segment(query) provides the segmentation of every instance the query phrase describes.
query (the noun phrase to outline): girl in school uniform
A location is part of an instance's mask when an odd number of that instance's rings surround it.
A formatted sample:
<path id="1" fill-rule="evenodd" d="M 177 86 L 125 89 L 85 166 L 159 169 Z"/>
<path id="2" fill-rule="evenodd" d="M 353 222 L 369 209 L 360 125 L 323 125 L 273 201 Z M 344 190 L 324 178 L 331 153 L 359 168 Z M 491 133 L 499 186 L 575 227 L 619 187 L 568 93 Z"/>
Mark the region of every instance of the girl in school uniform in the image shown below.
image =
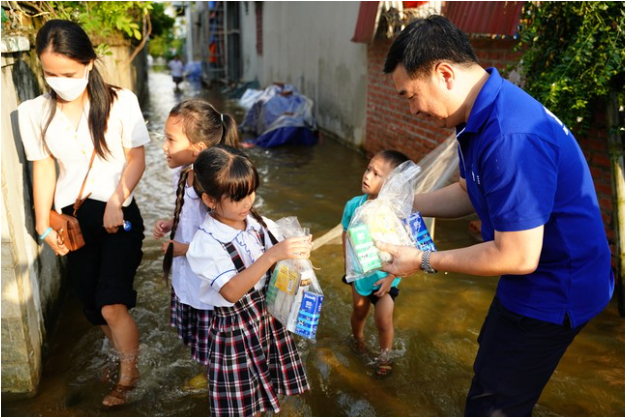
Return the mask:
<path id="1" fill-rule="evenodd" d="M 176 197 L 174 216 L 169 219 L 156 221 L 153 231 L 153 238 L 160 239 L 170 232 L 169 240 L 163 243 L 163 251 L 165 255 L 163 265 L 165 282 L 172 272 L 171 312 L 170 321 L 172 326 L 176 328 L 180 339 L 190 348 L 192 358 L 202 364 L 207 364 L 208 329 L 212 306 L 199 300 L 198 291 L 201 281 L 191 270 L 185 256 L 190 242 L 207 213 L 207 208 L 193 189 L 193 164 L 201 151 L 218 144 L 224 144 L 235 147 L 239 145 L 239 136 L 235 119 L 229 115 L 220 113 L 209 102 L 199 99 L 189 99 L 178 104 L 171 111 L 165 123 L 165 141 L 162 147 L 168 167 L 175 169 L 173 180 Z"/>
<path id="2" fill-rule="evenodd" d="M 285 328 L 268 314 L 265 298 L 273 265 L 282 260 L 308 258 L 311 250 L 311 237 L 288 238 L 278 243 L 270 229 L 277 228 L 273 222 L 258 215 L 253 208 L 259 177 L 251 160 L 241 151 L 225 146 L 216 146 L 201 152 L 194 166 L 194 185 L 210 213 L 194 237 L 187 252 L 187 257 L 192 270 L 203 280 L 199 290 L 201 300 L 214 306 L 209 332 L 208 368 L 207 373 L 211 416 L 256 416 L 268 411 L 280 412 L 278 394 L 291 395 L 300 394 L 310 389 L 304 367 L 293 340 Z"/>

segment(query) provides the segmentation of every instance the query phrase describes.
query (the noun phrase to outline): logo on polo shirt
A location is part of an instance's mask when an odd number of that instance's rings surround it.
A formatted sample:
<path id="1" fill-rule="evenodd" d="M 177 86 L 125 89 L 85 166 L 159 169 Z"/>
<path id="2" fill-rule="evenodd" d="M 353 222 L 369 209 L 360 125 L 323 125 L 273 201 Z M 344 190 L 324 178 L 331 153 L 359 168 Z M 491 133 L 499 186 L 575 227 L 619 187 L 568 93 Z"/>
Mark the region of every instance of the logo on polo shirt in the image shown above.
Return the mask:
<path id="1" fill-rule="evenodd" d="M 545 112 L 555 120 L 560 126 L 566 135 L 569 135 L 569 131 L 567 127 L 549 110 L 545 107 L 544 108 Z"/>

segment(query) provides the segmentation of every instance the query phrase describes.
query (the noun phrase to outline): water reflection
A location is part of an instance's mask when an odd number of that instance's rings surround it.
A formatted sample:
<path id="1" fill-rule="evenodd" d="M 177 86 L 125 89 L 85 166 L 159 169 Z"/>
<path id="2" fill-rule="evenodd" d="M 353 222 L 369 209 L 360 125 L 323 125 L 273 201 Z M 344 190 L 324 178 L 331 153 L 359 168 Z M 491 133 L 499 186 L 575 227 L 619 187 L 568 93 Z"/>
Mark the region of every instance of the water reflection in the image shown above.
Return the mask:
<path id="1" fill-rule="evenodd" d="M 368 360 L 353 354 L 346 343 L 350 332 L 351 297 L 349 288 L 342 283 L 342 250 L 340 245 L 327 245 L 314 252 L 312 259 L 325 292 L 325 298 L 317 343 L 298 339 L 298 345 L 306 365 L 313 391 L 303 396 L 285 399 L 280 416 L 458 416 L 462 414 L 466 394 L 472 375 L 472 365 L 477 348 L 476 339 L 496 286 L 496 279 L 440 274 L 433 276 L 418 275 L 403 280 L 395 312 L 395 363 L 393 375 L 385 379 L 377 379 L 367 366 Z M 142 382 L 130 405 L 114 409 L 101 408 L 101 400 L 110 391 L 111 383 L 99 380 L 108 367 L 104 360 L 109 352 L 99 332 L 84 321 L 77 302 L 71 295 L 65 303 L 57 328 L 49 339 L 39 394 L 33 399 L 18 401 L 3 400 L 2 416 L 207 416 L 208 406 L 206 391 L 185 389 L 185 382 L 202 371 L 179 342 L 169 324 L 169 289 L 161 283 L 161 255 L 159 242 L 147 237 L 144 246 L 144 259 L 136 280 L 139 297 L 138 307 L 132 311 L 140 328 Z M 338 224 L 346 200 L 359 193 L 360 179 L 367 160 L 356 152 L 333 141 L 324 139 L 316 147 L 292 147 L 272 150 L 254 149 L 247 150 L 258 167 L 262 180 L 257 207 L 262 214 L 274 219 L 294 214 L 317 236 Z M 534 414 L 541 416 L 624 416 L 624 320 L 619 318 L 613 301 L 609 308 L 586 328 L 568 351 L 544 392 Z M 188 83 L 176 94 L 170 75 L 153 72 L 150 76 L 150 98 L 144 109 L 153 141 L 146 149 L 147 170 L 136 193 L 147 227 L 151 230 L 156 219 L 171 216 L 174 201 L 170 172 L 165 163 L 160 149 L 165 118 L 177 101 L 192 97 L 204 97 L 242 121 L 243 111 L 213 92 Z M 445 249 L 471 244 L 465 221 L 438 222 L 436 240 L 438 248 Z M 372 316 L 366 326 L 367 344 L 372 351 L 378 348 Z"/>

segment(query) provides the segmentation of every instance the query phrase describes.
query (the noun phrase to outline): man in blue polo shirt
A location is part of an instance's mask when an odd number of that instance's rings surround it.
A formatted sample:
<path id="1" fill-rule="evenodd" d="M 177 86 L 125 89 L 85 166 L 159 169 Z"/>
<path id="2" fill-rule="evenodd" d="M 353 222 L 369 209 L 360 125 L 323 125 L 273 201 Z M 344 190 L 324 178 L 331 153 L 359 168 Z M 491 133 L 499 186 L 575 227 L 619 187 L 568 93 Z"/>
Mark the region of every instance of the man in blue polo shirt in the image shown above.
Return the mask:
<path id="1" fill-rule="evenodd" d="M 455 218 L 476 212 L 481 219 L 484 242 L 470 247 L 433 253 L 378 243 L 380 248 L 393 254 L 393 262 L 382 269 L 398 276 L 405 276 L 422 269 L 430 274 L 438 270 L 488 276 L 501 275 L 496 294 L 478 338 L 479 348 L 474 366 L 475 374 L 467 397 L 465 414 L 469 416 L 529 416 L 543 389 L 569 345 L 589 320 L 604 309 L 613 294 L 614 282 L 610 253 L 591 175 L 583 154 L 574 137 L 558 118 L 518 87 L 501 78 L 496 68 L 480 68 L 467 36 L 444 17 L 432 16 L 409 24 L 395 40 L 388 52 L 383 72 L 391 75 L 397 92 L 408 101 L 411 113 L 426 118 L 441 127 L 456 128 L 459 145 L 460 182 L 436 191 L 416 195 L 414 205 L 424 216 Z"/>

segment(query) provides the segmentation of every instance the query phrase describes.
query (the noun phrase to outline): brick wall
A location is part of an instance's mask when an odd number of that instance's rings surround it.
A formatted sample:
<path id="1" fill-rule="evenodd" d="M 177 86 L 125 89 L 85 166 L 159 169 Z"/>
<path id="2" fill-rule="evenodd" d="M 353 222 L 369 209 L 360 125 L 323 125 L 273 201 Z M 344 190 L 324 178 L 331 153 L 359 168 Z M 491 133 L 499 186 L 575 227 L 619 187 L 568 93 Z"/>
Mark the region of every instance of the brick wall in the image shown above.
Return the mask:
<path id="1" fill-rule="evenodd" d="M 401 98 L 395 90 L 390 77 L 383 74 L 382 70 L 386 53 L 392 40 L 378 40 L 368 45 L 368 71 L 367 104 L 366 137 L 363 147 L 369 157 L 382 149 L 395 149 L 404 153 L 414 160 L 419 160 L 432 150 L 451 134 L 451 130 L 439 128 L 429 123 L 410 115 L 406 99 Z"/>
<path id="2" fill-rule="evenodd" d="M 614 263 L 617 257 L 616 241 L 617 239 L 614 227 L 613 218 L 613 199 L 612 178 L 608 145 L 607 123 L 604 104 L 599 104 L 595 117 L 594 125 L 585 137 L 574 133 L 582 149 L 591 171 L 595 186 L 603 220 L 606 227 L 606 232 L 612 252 Z"/>
<path id="3" fill-rule="evenodd" d="M 368 45 L 368 72 L 366 138 L 363 147 L 367 155 L 371 156 L 382 149 L 390 148 L 405 152 L 413 161 L 418 161 L 442 142 L 451 134 L 452 130 L 442 129 L 411 115 L 406 99 L 401 98 L 395 91 L 390 77 L 383 74 L 382 70 L 386 54 L 392 40 L 378 39 Z M 612 215 L 613 206 L 612 199 L 612 184 L 607 145 L 607 133 L 604 108 L 600 108 L 597 114 L 595 124 L 586 137 L 575 135 L 581 146 L 590 167 L 595 184 L 608 239 L 615 259 L 616 258 L 615 237 Z M 517 41 L 509 39 L 474 38 L 472 43 L 481 65 L 485 67 L 497 67 L 502 74 L 510 65 L 515 66 L 521 54 L 513 51 Z M 517 82 L 513 74 L 512 81 Z"/>
<path id="4" fill-rule="evenodd" d="M 473 48 L 479 60 L 480 64 L 484 67 L 495 67 L 503 74 L 509 65 L 514 66 L 519 62 L 521 52 L 514 52 L 514 48 L 518 44 L 518 40 L 508 39 L 497 39 L 475 38 L 471 40 Z"/>

